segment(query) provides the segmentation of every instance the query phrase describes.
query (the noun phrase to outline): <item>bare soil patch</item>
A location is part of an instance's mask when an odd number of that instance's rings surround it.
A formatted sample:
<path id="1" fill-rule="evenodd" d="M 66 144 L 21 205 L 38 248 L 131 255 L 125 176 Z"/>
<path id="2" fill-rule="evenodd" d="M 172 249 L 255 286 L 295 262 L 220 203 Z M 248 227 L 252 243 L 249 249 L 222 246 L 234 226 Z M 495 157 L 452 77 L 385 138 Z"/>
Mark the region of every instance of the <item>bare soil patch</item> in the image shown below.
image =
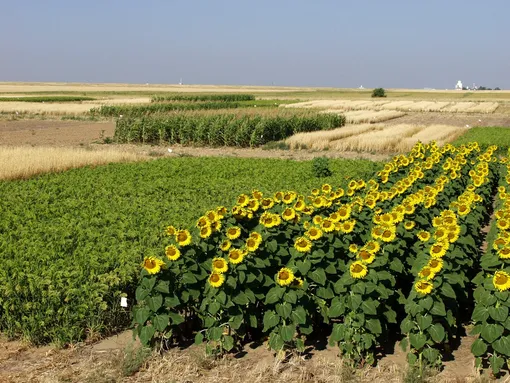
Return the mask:
<path id="1" fill-rule="evenodd" d="M 256 382 L 289 381 L 298 383 L 369 382 L 404 382 L 407 367 L 406 355 L 397 344 L 393 354 L 383 356 L 374 367 L 368 367 L 352 370 L 338 357 L 336 348 L 314 349 L 308 354 L 292 356 L 287 362 L 278 361 L 265 345 L 255 346 L 251 344 L 245 346 L 242 352 L 236 355 L 228 355 L 222 359 L 216 360 L 205 356 L 203 347 L 193 346 L 184 349 L 174 348 L 162 354 L 155 353 L 142 355 L 139 344 L 133 341 L 131 332 L 127 331 L 116 336 L 108 338 L 93 344 L 82 344 L 66 349 L 56 349 L 48 346 L 38 348 L 30 347 L 20 342 L 9 342 L 4 339 L 0 341 L 0 382 L 189 382 L 198 383 L 215 381 L 228 382 Z M 453 352 L 453 360 L 445 362 L 444 370 L 429 380 L 433 382 L 476 382 L 478 375 L 474 368 L 474 358 L 469 350 L 474 337 L 463 337 L 459 348 Z"/>

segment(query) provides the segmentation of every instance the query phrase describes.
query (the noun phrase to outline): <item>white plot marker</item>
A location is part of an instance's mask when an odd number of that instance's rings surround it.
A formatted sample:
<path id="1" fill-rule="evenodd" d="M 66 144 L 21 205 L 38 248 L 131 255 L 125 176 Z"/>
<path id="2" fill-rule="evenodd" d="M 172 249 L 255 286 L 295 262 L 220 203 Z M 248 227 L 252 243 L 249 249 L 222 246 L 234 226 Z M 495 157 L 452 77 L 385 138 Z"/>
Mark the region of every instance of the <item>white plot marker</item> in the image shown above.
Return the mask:
<path id="1" fill-rule="evenodd" d="M 125 297 L 121 297 L 120 303 L 121 307 L 128 307 L 128 305 L 127 298 Z"/>

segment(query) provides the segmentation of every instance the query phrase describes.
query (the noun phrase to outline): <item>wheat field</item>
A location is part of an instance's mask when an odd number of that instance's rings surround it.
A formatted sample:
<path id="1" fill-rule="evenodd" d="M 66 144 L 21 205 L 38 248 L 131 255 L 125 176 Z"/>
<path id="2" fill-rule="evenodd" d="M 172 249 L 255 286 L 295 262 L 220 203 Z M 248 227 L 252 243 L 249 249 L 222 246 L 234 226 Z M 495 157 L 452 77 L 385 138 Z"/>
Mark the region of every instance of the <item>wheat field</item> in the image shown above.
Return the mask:
<path id="1" fill-rule="evenodd" d="M 436 112 L 459 113 L 494 113 L 499 106 L 498 102 L 454 102 L 444 101 L 440 102 L 434 101 L 419 101 L 405 100 L 399 101 L 377 100 L 316 100 L 283 105 L 279 107 L 292 108 L 309 108 L 347 111 L 364 110 L 394 110 L 406 112 Z"/>
<path id="2" fill-rule="evenodd" d="M 0 146 L 0 163 L 2 163 L 2 167 L 0 167 L 0 180 L 25 179 L 44 173 L 55 172 L 59 172 L 75 168 L 91 165 L 100 165 L 117 162 L 131 162 L 145 160 L 149 157 L 143 155 L 116 148 L 109 148 L 105 150 L 98 150 L 78 148 L 17 146 Z"/>
<path id="3" fill-rule="evenodd" d="M 361 124 L 348 126 L 329 131 L 323 131 L 307 133 L 299 133 L 288 138 L 285 142 L 292 148 L 303 148 L 319 150 L 331 149 L 341 151 L 388 153 L 404 152 L 409 151 L 417 141 L 425 143 L 435 141 L 440 145 L 450 142 L 465 132 L 468 128 L 443 125 L 422 125 L 404 124 L 396 125 L 374 124 Z"/>

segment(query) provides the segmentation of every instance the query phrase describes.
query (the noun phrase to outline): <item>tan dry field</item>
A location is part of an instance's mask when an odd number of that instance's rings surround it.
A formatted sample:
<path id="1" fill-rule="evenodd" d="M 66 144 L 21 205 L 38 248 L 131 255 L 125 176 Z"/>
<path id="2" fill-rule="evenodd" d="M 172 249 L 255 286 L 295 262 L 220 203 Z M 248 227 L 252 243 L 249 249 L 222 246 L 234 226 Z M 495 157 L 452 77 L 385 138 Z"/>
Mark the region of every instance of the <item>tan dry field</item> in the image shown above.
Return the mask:
<path id="1" fill-rule="evenodd" d="M 409 100 L 399 101 L 393 101 L 389 99 L 370 101 L 346 100 L 315 100 L 279 106 L 285 108 L 299 108 L 336 109 L 345 111 L 360 110 L 394 110 L 406 112 L 427 112 L 464 113 L 481 113 L 486 114 L 493 113 L 499 108 L 499 103 L 495 102 L 446 102 L 424 101 L 413 101 Z"/>
<path id="2" fill-rule="evenodd" d="M 216 382 L 233 383 L 268 383 L 273 382 L 312 383 L 375 382 L 400 383 L 417 381 L 408 376 L 405 353 L 396 344 L 392 353 L 380 357 L 375 367 L 365 367 L 353 370 L 343 363 L 336 350 L 328 347 L 316 347 L 302 355 L 296 355 L 283 362 L 276 359 L 273 354 L 263 345 L 258 346 L 250 344 L 245 346 L 241 353 L 227 356 L 218 360 L 206 357 L 202 347 L 192 346 L 183 349 L 175 348 L 161 354 L 153 353 L 134 361 L 139 345 L 132 342 L 131 333 L 128 331 L 92 344 L 82 344 L 66 349 L 56 349 L 49 346 L 34 348 L 20 342 L 12 342 L 0 341 L 0 382 L 32 382 L 36 383 L 79 382 L 104 383 L 109 382 L 151 382 L 204 383 Z M 443 371 L 432 373 L 427 381 L 433 383 L 460 382 L 488 382 L 487 376 L 480 376 L 474 367 L 474 358 L 470 351 L 470 347 L 475 338 L 468 336 L 462 338 L 460 345 L 453 353 L 453 360 L 445 361 Z M 500 382 L 510 381 L 507 377 Z"/>

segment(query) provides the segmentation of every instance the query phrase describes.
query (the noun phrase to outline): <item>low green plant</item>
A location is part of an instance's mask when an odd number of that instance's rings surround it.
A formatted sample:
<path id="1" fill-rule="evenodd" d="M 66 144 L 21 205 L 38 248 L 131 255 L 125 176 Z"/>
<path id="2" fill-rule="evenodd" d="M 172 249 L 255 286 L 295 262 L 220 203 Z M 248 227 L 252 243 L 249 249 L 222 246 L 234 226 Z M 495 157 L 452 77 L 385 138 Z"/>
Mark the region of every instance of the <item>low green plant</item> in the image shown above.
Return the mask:
<path id="1" fill-rule="evenodd" d="M 332 175 L 332 173 L 329 166 L 329 158 L 325 157 L 317 157 L 313 159 L 312 164 L 312 172 L 313 176 L 319 178 L 328 177 Z"/>
<path id="2" fill-rule="evenodd" d="M 156 95 L 151 97 L 151 102 L 179 101 L 190 102 L 198 102 L 213 101 L 217 102 L 219 101 L 228 102 L 247 101 L 251 101 L 255 100 L 255 96 L 248 94 L 207 94 L 193 95 L 173 94 L 168 95 Z"/>

